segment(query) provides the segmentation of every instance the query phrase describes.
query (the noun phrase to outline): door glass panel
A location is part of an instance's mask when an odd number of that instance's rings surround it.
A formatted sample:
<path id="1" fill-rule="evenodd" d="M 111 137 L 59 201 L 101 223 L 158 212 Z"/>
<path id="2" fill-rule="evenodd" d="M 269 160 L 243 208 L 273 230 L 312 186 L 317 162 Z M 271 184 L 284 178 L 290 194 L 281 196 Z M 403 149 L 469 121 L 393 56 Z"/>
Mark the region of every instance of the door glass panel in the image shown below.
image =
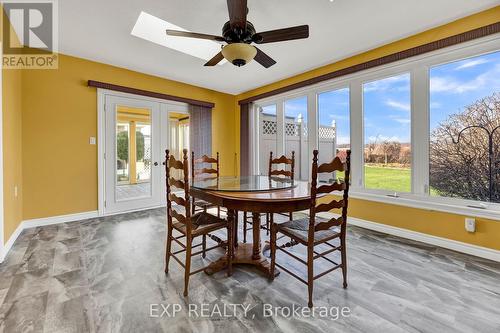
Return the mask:
<path id="1" fill-rule="evenodd" d="M 116 111 L 116 200 L 119 201 L 152 196 L 151 195 L 152 147 L 151 126 L 151 110 L 147 109 L 117 106 Z"/>
<path id="2" fill-rule="evenodd" d="M 260 125 L 260 140 L 259 138 L 260 145 L 259 150 L 260 154 L 259 158 L 260 170 L 260 175 L 268 175 L 269 165 L 269 160 L 270 152 L 272 152 L 275 157 L 277 153 L 277 110 L 276 105 L 270 105 L 261 108 L 259 113 Z"/>
<path id="3" fill-rule="evenodd" d="M 189 134 L 190 124 L 189 115 L 185 113 L 177 112 L 169 112 L 170 139 L 168 145 L 170 152 L 177 160 L 182 160 L 183 156 L 183 149 L 190 151 L 189 140 Z M 173 170 L 173 168 L 170 172 L 175 174 L 171 175 L 178 178 L 182 176 L 182 172 L 179 170 Z"/>

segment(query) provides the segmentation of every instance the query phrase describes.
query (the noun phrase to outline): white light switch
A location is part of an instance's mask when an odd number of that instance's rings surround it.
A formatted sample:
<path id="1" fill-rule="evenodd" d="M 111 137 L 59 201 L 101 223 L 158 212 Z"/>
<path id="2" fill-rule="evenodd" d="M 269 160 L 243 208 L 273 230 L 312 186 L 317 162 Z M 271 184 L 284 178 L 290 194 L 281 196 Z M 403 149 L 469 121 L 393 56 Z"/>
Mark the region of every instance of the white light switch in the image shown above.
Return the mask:
<path id="1" fill-rule="evenodd" d="M 473 218 L 465 218 L 465 228 L 467 232 L 471 232 L 471 233 L 475 232 L 476 226 L 475 219 Z"/>
<path id="2" fill-rule="evenodd" d="M 96 138 L 94 137 L 90 137 L 89 142 L 90 145 L 95 145 L 96 143 Z"/>
<path id="3" fill-rule="evenodd" d="M 18 187 L 16 186 L 14 186 L 14 196 L 17 197 L 18 195 Z"/>

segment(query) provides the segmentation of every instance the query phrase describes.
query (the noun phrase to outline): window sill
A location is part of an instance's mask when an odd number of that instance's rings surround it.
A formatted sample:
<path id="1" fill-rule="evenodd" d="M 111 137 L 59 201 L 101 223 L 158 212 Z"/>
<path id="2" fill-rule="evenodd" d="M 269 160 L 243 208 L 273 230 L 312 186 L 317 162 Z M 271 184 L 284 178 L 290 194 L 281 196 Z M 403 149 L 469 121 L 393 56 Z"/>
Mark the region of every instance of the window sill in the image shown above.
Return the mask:
<path id="1" fill-rule="evenodd" d="M 500 210 L 492 208 L 483 209 L 464 206 L 463 205 L 440 202 L 431 197 L 421 197 L 414 195 L 410 195 L 395 197 L 379 194 L 356 191 L 351 191 L 348 195 L 352 198 L 402 206 L 430 211 L 435 211 L 460 215 L 493 220 L 500 221 Z"/>

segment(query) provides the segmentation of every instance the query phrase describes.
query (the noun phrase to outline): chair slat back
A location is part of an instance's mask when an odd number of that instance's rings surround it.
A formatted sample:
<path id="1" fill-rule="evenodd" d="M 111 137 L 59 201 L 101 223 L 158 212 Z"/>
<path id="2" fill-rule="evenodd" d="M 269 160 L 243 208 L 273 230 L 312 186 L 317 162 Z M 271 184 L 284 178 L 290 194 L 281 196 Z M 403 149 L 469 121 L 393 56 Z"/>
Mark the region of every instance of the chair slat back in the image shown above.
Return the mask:
<path id="1" fill-rule="evenodd" d="M 341 232 L 345 232 L 347 213 L 349 185 L 350 173 L 350 157 L 351 151 L 347 150 L 346 160 L 342 161 L 337 155 L 331 162 L 322 164 L 318 166 L 318 151 L 314 149 L 313 156 L 312 170 L 311 193 L 310 222 L 309 231 L 311 234 L 315 231 L 324 230 L 337 226 L 341 226 Z M 317 186 L 317 178 L 319 173 L 333 173 L 337 171 L 345 172 L 344 182 L 339 182 L 338 180 L 331 184 Z M 327 212 L 334 209 L 341 209 L 341 216 L 337 218 L 333 218 L 328 221 L 315 224 L 315 214 L 321 212 Z M 325 194 L 329 193 L 333 194 L 336 192 L 342 193 L 342 199 L 338 200 L 331 198 L 328 202 L 324 202 L 318 205 L 316 201 L 317 194 Z"/>
<path id="2" fill-rule="evenodd" d="M 219 152 L 216 153 L 216 158 L 210 157 L 205 155 L 195 160 L 195 154 L 193 150 L 192 154 L 191 165 L 192 175 L 192 180 L 196 179 L 200 179 L 219 178 Z M 210 167 L 207 167 L 207 164 L 210 164 Z M 215 163 L 215 168 L 213 167 Z"/>
<path id="3" fill-rule="evenodd" d="M 274 176 L 283 176 L 292 180 L 294 179 L 295 156 L 295 152 L 292 150 L 292 157 L 288 158 L 284 155 L 278 158 L 273 158 L 273 153 L 271 150 L 270 154 L 269 165 L 269 177 Z M 286 169 L 286 165 L 290 165 L 290 170 L 280 169 L 274 168 L 275 164 L 278 167 L 284 163 Z"/>
<path id="4" fill-rule="evenodd" d="M 164 161 L 166 176 L 167 209 L 168 221 L 170 225 L 172 222 L 172 218 L 186 225 L 186 227 L 190 232 L 191 226 L 191 221 L 190 217 L 191 212 L 189 192 L 189 172 L 188 153 L 187 148 L 183 150 L 183 161 L 176 160 L 174 156 L 170 154 L 167 148 L 166 153 L 165 163 Z M 184 210 L 184 214 L 172 208 L 172 203 L 183 206 Z M 172 192 L 172 187 L 184 191 L 184 198 Z M 180 172 L 173 172 L 176 170 Z"/>

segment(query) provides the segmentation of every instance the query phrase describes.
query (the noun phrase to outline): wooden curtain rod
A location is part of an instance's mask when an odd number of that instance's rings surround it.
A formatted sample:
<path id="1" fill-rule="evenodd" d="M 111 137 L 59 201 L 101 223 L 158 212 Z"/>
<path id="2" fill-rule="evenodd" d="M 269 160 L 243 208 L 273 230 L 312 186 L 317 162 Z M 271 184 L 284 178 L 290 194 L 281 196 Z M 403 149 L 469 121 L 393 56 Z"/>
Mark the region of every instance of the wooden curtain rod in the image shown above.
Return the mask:
<path id="1" fill-rule="evenodd" d="M 207 107 L 212 109 L 215 105 L 214 103 L 192 99 L 175 96 L 170 95 L 161 93 L 138 89 L 130 87 L 123 86 L 107 83 L 91 80 L 88 81 L 88 86 L 91 87 L 101 88 L 116 91 L 133 94 L 150 97 L 167 100 L 173 101 L 182 102 L 193 105 Z"/>
<path id="2" fill-rule="evenodd" d="M 405 59 L 426 53 L 472 40 L 494 34 L 500 32 L 500 21 L 483 27 L 445 38 L 419 46 L 372 60 L 345 68 L 286 86 L 267 92 L 256 95 L 239 101 L 239 105 L 245 104 L 276 95 L 332 79 L 376 67 Z"/>

